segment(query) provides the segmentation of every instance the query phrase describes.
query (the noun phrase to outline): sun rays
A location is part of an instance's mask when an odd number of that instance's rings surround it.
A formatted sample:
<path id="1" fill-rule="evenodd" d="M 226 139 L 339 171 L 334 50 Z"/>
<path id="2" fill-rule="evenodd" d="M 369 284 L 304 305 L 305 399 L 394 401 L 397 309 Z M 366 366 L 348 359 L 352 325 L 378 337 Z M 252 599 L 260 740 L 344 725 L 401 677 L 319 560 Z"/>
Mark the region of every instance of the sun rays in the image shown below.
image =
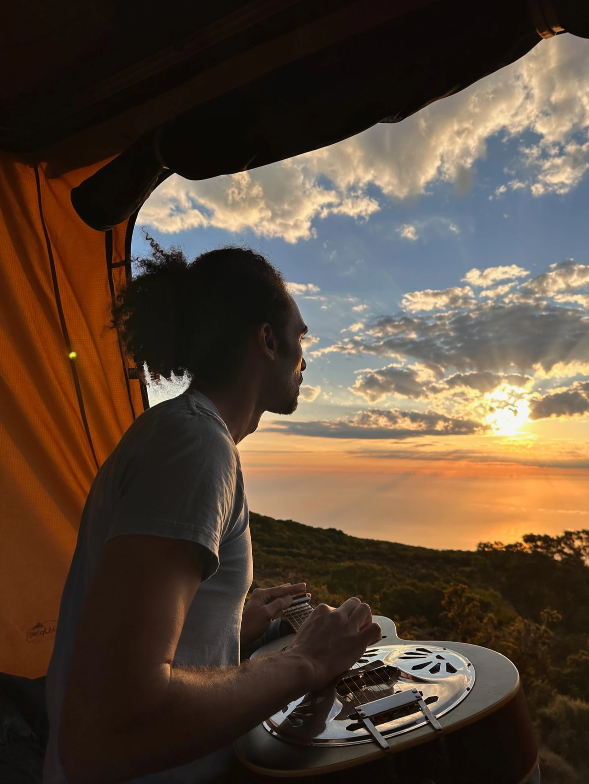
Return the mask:
<path id="1" fill-rule="evenodd" d="M 530 404 L 530 396 L 528 390 L 505 383 L 492 391 L 484 395 L 485 402 L 490 408 L 489 412 L 485 417 L 485 421 L 496 435 L 505 436 L 516 436 L 525 423 L 529 422 Z"/>

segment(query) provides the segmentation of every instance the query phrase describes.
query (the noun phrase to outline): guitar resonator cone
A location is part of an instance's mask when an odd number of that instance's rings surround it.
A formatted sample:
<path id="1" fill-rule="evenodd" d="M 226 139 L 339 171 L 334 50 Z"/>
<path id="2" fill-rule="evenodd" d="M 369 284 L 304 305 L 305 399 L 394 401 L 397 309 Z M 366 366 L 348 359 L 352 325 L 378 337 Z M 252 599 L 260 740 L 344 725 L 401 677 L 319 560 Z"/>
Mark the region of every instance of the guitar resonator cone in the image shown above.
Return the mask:
<path id="1" fill-rule="evenodd" d="M 358 705 L 365 705 L 402 691 L 417 689 L 431 712 L 437 719 L 449 712 L 467 697 L 475 682 L 474 666 L 465 657 L 453 650 L 437 646 L 424 645 L 396 644 L 375 646 L 367 651 L 346 677 L 337 686 L 310 693 L 291 703 L 264 723 L 266 730 L 285 741 L 297 744 L 316 746 L 340 746 L 373 742 L 373 738 L 355 711 Z M 382 736 L 390 737 L 411 731 L 426 724 L 427 720 L 416 704 L 372 718 Z"/>

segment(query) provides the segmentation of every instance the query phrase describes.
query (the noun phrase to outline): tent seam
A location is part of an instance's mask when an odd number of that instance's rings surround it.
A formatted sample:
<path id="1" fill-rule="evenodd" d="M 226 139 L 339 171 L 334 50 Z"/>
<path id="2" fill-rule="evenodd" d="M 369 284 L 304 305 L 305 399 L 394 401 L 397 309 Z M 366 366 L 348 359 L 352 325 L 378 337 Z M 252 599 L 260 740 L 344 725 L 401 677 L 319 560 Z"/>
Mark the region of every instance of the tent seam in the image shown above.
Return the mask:
<path id="1" fill-rule="evenodd" d="M 125 263 L 126 282 L 128 286 L 131 283 L 132 277 L 132 238 L 139 212 L 143 204 L 141 204 L 139 208 L 129 217 L 126 228 L 124 252 L 125 252 Z M 142 401 L 143 405 L 145 411 L 149 409 L 150 405 L 147 387 L 142 378 L 138 376 Z M 162 178 L 162 173 L 160 173 L 156 187 L 169 175 Z"/>
<path id="2" fill-rule="evenodd" d="M 69 355 L 73 353 L 60 295 L 53 251 L 44 216 L 43 210 L 40 179 L 38 166 L 35 162 L 34 169 L 38 200 L 39 215 L 45 239 L 50 267 L 54 293 L 55 302 L 65 344 Z M 70 364 L 80 412 L 87 437 L 97 470 L 99 466 L 91 435 L 86 413 L 78 374 L 74 359 L 70 355 Z"/>
<path id="3" fill-rule="evenodd" d="M 109 286 L 110 290 L 112 307 L 115 307 L 115 290 L 112 272 L 113 266 L 112 258 L 113 254 L 113 232 L 110 230 L 105 233 L 105 248 L 107 268 Z M 121 340 L 120 334 L 117 328 L 117 338 L 119 349 L 128 396 L 130 407 L 134 422 L 136 418 L 129 381 L 129 377 Z"/>

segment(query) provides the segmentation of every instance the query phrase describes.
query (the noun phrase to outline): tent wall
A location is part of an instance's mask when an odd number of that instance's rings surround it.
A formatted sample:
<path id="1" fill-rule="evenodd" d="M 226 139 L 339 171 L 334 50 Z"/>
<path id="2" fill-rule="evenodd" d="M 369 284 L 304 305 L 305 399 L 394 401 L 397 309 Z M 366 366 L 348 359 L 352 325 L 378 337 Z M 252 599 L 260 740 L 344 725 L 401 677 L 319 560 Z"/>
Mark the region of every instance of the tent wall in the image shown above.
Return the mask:
<path id="1" fill-rule="evenodd" d="M 69 201 L 70 189 L 95 171 L 95 166 L 48 180 L 45 167 L 2 152 L 0 158 L 0 527 L 0 671 L 31 677 L 44 675 L 51 655 L 61 593 L 74 549 L 83 505 L 97 470 L 143 407 L 140 381 L 129 377 L 129 360 L 124 356 L 116 333 L 109 326 L 111 300 L 130 275 L 130 263 L 126 258 L 128 226 L 126 222 L 105 235 L 88 228 L 76 215 Z"/>

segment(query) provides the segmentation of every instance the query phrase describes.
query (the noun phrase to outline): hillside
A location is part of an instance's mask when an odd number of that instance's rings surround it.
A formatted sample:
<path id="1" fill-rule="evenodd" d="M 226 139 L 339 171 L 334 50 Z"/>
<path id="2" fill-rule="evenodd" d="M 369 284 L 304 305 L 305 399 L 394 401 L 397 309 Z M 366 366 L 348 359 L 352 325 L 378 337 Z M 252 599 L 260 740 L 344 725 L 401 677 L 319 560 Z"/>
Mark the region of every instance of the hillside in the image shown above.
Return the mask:
<path id="1" fill-rule="evenodd" d="M 350 536 L 336 529 L 319 529 L 288 520 L 278 520 L 252 513 L 250 518 L 254 556 L 254 584 L 262 587 L 305 580 L 315 602 L 324 601 L 335 606 L 353 594 L 370 603 L 373 612 L 395 619 L 402 637 L 409 639 L 453 639 L 491 647 L 507 655 L 519 668 L 541 748 L 544 784 L 580 784 L 589 780 L 589 531 L 566 532 L 558 537 L 527 535 L 518 544 L 484 543 L 475 551 L 436 550 Z"/>

